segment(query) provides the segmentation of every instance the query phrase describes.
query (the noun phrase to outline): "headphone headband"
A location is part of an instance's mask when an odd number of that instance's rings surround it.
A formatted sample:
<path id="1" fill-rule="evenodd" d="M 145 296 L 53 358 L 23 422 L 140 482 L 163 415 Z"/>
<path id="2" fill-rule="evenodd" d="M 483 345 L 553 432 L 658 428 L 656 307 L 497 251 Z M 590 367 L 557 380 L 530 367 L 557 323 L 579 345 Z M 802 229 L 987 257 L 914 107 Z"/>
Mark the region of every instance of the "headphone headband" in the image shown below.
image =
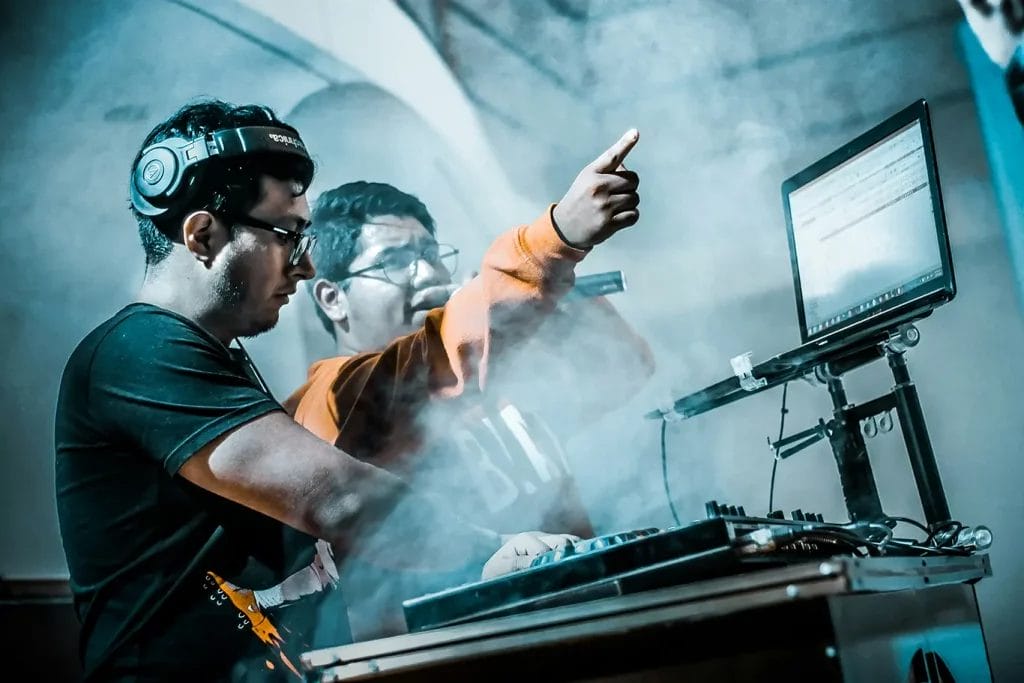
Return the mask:
<path id="1" fill-rule="evenodd" d="M 247 126 L 216 131 L 194 139 L 170 138 L 151 145 L 144 150 L 132 173 L 130 193 L 133 207 L 145 216 L 156 217 L 167 213 L 187 195 L 186 191 L 196 185 L 195 173 L 188 172 L 212 157 L 228 158 L 263 153 L 285 154 L 296 158 L 308 167 L 307 177 L 301 179 L 307 186 L 312 176 L 312 161 L 301 138 L 291 130 L 272 126 Z"/>

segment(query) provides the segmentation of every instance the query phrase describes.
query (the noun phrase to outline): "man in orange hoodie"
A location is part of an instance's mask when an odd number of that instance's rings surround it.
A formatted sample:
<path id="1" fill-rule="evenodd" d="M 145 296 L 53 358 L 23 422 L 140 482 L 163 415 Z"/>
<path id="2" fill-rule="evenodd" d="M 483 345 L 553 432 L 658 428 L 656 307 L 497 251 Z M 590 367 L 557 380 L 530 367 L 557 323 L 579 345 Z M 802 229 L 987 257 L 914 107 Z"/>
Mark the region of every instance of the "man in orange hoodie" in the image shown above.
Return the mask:
<path id="1" fill-rule="evenodd" d="M 652 373 L 650 350 L 603 298 L 563 306 L 560 301 L 572 286 L 575 268 L 592 246 L 635 220 L 638 177 L 619 164 L 603 167 L 601 158 L 583 170 L 573 187 L 597 210 L 624 212 L 623 220 L 603 235 L 580 239 L 559 221 L 560 201 L 532 224 L 500 235 L 485 254 L 479 275 L 460 287 L 452 282 L 458 250 L 436 241 L 434 220 L 420 200 L 383 183 L 352 182 L 321 194 L 312 216 L 319 247 L 314 257 L 319 276 L 310 287 L 322 323 L 335 339 L 338 356 L 312 365 L 307 382 L 284 404 L 298 422 L 336 446 L 455 503 L 474 522 L 505 533 L 528 527 L 592 537 L 594 533 L 571 476 L 562 444 L 584 411 L 590 418 L 611 406 L 566 388 L 599 367 L 617 389 L 603 396 L 627 394 Z M 344 591 L 356 640 L 402 631 L 400 599 L 479 577 L 388 570 L 386 560 L 361 561 L 348 558 L 342 565 Z M 554 412 L 539 398 L 557 394 L 559 404 Z"/>

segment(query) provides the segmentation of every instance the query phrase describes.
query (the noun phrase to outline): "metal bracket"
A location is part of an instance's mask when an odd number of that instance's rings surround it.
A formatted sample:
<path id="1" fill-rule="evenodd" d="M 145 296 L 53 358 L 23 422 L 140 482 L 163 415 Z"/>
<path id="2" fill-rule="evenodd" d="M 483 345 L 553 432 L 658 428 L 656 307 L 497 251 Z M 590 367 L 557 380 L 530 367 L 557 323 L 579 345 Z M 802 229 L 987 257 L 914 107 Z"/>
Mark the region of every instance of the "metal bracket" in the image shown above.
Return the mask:
<path id="1" fill-rule="evenodd" d="M 742 389 L 748 392 L 752 392 L 762 388 L 767 385 L 767 379 L 763 378 L 755 378 L 752 373 L 751 352 L 747 352 L 729 360 L 734 373 L 739 380 L 740 385 Z"/>

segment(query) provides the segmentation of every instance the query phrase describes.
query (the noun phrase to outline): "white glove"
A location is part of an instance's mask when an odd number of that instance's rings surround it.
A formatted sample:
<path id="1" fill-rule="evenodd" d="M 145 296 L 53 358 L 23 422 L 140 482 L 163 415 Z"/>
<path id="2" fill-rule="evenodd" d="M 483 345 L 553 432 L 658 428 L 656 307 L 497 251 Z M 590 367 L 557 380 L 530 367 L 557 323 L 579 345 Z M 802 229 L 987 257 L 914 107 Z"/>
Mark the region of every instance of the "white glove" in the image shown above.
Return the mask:
<path id="1" fill-rule="evenodd" d="M 289 576 L 280 583 L 267 589 L 253 591 L 258 605 L 261 609 L 269 609 L 293 602 L 305 596 L 322 591 L 329 586 L 334 587 L 339 581 L 339 574 L 333 559 L 333 549 L 326 541 L 318 540 L 315 545 L 316 553 L 311 564 Z"/>
<path id="2" fill-rule="evenodd" d="M 577 536 L 566 534 L 552 534 L 536 531 L 507 535 L 502 535 L 503 544 L 483 566 L 481 578 L 486 580 L 507 574 L 527 568 L 536 557 L 548 551 L 564 548 L 567 544 L 576 542 L 581 539 Z"/>

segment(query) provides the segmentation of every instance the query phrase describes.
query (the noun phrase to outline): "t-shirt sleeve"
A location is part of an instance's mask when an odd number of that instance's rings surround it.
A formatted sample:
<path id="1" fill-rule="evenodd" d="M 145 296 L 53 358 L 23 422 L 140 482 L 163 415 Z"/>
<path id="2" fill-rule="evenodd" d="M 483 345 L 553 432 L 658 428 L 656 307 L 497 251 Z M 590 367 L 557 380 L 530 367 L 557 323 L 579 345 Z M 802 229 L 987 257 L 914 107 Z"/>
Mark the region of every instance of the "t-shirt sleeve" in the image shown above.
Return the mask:
<path id="1" fill-rule="evenodd" d="M 125 318 L 113 327 L 97 345 L 89 367 L 89 409 L 97 423 L 105 427 L 105 431 L 129 442 L 146 455 L 160 462 L 171 475 L 175 474 L 190 456 L 216 438 L 249 421 L 281 407 L 250 379 L 241 363 L 211 336 L 170 314 L 158 312 L 140 312 Z"/>

